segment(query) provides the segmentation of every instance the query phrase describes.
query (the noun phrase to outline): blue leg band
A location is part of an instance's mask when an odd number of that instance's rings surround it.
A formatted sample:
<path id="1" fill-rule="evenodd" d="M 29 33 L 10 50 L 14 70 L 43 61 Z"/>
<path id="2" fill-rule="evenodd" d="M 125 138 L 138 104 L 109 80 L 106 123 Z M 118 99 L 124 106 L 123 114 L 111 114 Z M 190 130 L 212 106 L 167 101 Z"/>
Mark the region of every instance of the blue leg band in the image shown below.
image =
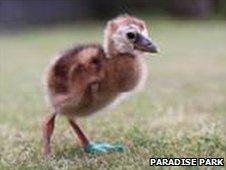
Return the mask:
<path id="1" fill-rule="evenodd" d="M 119 152 L 121 153 L 125 151 L 125 147 L 121 144 L 113 144 L 113 145 L 106 143 L 100 143 L 90 142 L 85 148 L 85 152 L 94 154 L 97 153 L 104 153 L 115 152 Z"/>

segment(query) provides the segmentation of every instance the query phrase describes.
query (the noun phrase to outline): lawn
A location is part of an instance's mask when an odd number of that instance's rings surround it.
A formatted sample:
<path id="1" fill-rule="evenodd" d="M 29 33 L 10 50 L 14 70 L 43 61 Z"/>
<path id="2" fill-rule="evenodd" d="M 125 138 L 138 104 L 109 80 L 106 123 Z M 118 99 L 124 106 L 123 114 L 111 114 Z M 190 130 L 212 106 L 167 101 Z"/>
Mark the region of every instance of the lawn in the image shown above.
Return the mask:
<path id="1" fill-rule="evenodd" d="M 0 40 L 0 169 L 106 169 L 149 169 L 149 157 L 222 157 L 226 158 L 226 25 L 225 21 L 185 21 L 147 20 L 148 25 L 151 29 L 152 36 L 161 48 L 161 53 L 156 56 L 146 55 L 146 59 L 149 71 L 149 76 L 145 89 L 124 102 L 113 109 L 105 110 L 101 113 L 90 117 L 79 119 L 81 125 L 93 141 L 122 142 L 127 146 L 126 152 L 122 154 L 116 153 L 97 155 L 86 154 L 75 139 L 65 119 L 61 116 L 57 121 L 52 144 L 53 152 L 53 157 L 47 161 L 42 160 L 42 147 L 40 123 L 43 117 L 49 114 L 44 102 L 44 95 L 41 80 L 44 69 L 48 62 L 56 53 L 77 43 L 85 42 L 102 41 L 103 23 L 84 23 L 80 25 L 61 25 L 49 27 L 29 28 L 17 33 L 0 33 Z"/>

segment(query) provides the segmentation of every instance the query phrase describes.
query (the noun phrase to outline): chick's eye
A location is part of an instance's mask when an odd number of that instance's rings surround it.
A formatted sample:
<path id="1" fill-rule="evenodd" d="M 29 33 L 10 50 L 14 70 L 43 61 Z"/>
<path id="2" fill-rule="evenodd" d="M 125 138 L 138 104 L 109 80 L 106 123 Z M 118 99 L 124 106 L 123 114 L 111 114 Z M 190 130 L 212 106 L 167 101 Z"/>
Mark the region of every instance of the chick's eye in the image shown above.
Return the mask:
<path id="1" fill-rule="evenodd" d="M 136 38 L 136 33 L 132 32 L 128 32 L 126 35 L 129 40 L 133 40 L 133 42 Z"/>

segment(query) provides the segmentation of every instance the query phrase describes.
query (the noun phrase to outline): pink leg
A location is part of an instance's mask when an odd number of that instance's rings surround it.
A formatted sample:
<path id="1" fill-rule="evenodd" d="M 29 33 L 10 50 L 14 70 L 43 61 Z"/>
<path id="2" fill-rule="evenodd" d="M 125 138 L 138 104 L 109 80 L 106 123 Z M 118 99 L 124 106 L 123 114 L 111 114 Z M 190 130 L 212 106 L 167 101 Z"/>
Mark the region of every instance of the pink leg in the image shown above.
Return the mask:
<path id="1" fill-rule="evenodd" d="M 48 158 L 49 154 L 50 156 L 51 150 L 50 144 L 52 133 L 53 135 L 55 120 L 56 114 L 52 114 L 52 115 L 46 117 L 43 122 L 42 125 L 43 140 L 44 144 L 43 146 L 44 148 L 43 147 L 44 151 L 44 157 L 47 158 Z"/>
<path id="2" fill-rule="evenodd" d="M 89 142 L 88 138 L 86 136 L 77 124 L 75 120 L 71 119 L 68 119 L 69 123 L 71 126 L 74 132 L 78 137 L 81 142 L 82 146 L 85 147 L 86 147 Z"/>

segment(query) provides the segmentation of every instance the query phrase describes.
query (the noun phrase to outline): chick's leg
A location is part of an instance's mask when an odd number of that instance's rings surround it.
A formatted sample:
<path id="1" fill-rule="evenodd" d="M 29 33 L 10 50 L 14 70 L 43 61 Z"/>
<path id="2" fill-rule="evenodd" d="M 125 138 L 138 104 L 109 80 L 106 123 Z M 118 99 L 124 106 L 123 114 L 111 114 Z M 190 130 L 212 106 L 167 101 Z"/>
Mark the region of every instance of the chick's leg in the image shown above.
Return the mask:
<path id="1" fill-rule="evenodd" d="M 74 119 L 68 119 L 70 126 L 71 124 L 72 129 L 74 132 L 78 137 L 81 142 L 82 146 L 85 148 L 89 143 L 89 141 L 85 134 L 83 132 Z"/>
<path id="2" fill-rule="evenodd" d="M 54 129 L 55 120 L 56 114 L 52 114 L 52 115 L 46 117 L 43 122 L 42 125 L 43 140 L 44 144 L 43 147 L 44 145 L 43 151 L 44 149 L 44 155 L 45 159 L 46 157 L 47 159 L 51 152 L 51 150 L 50 143 L 51 139 Z"/>
<path id="3" fill-rule="evenodd" d="M 82 144 L 83 148 L 84 148 L 85 152 L 90 153 L 100 153 L 117 152 L 123 152 L 125 150 L 122 144 L 116 144 L 112 145 L 107 143 L 97 143 L 89 141 L 88 139 L 77 124 L 74 119 L 69 119 L 69 122 L 73 130 L 77 135 Z"/>

